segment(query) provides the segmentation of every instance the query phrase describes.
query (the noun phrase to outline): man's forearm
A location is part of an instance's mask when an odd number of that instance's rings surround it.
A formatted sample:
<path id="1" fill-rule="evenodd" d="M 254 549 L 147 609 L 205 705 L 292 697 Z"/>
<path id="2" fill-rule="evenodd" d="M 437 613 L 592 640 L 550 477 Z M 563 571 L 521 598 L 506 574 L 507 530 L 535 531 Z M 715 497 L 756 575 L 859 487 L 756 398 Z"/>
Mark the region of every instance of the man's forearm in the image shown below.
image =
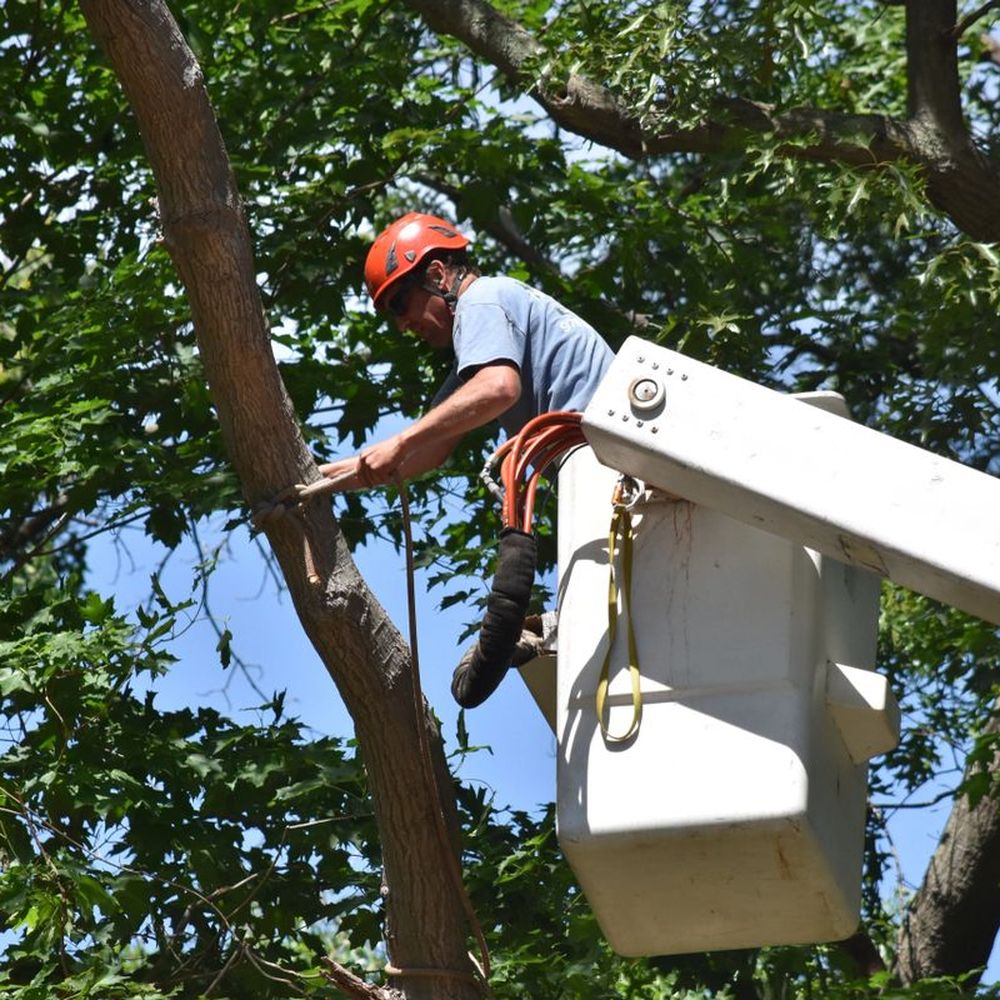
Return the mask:
<path id="1" fill-rule="evenodd" d="M 345 473 L 341 489 L 348 490 L 385 484 L 394 480 L 412 478 L 441 465 L 464 434 L 484 425 L 502 414 L 518 399 L 521 389 L 520 377 L 517 369 L 507 365 L 491 365 L 483 368 L 441 403 L 398 434 L 368 447 L 358 456 L 321 467 L 321 472 L 329 478 Z M 345 474 L 353 468 L 353 475 Z"/>
<path id="2" fill-rule="evenodd" d="M 419 476 L 443 464 L 457 443 L 456 439 L 421 447 L 411 447 L 405 451 L 395 470 L 393 478 L 408 480 Z M 360 456 L 353 456 L 334 463 L 321 464 L 318 469 L 325 478 L 337 480 L 336 492 L 347 492 L 366 488 L 370 485 L 362 479 L 359 469 Z M 398 442 L 399 447 L 404 448 L 399 434 L 372 447 L 391 448 Z"/>
<path id="3" fill-rule="evenodd" d="M 436 441 L 444 440 L 456 443 L 465 433 L 483 426 L 503 414 L 518 398 L 521 390 L 519 374 L 515 368 L 504 365 L 482 367 L 471 379 L 422 417 L 406 428 L 400 434 L 408 453 L 411 448 L 418 451 Z"/>

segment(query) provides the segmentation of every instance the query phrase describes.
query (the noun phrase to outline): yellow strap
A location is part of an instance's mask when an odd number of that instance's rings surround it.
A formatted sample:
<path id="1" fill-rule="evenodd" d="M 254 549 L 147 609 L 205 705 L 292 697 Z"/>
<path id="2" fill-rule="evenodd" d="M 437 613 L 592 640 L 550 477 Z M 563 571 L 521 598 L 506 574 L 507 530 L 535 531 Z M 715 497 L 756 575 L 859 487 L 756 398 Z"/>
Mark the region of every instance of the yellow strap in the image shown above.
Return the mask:
<path id="1" fill-rule="evenodd" d="M 640 684 L 640 671 L 633 627 L 630 598 L 632 569 L 632 526 L 630 513 L 624 505 L 616 504 L 611 522 L 609 539 L 608 645 L 596 692 L 596 711 L 603 738 L 608 743 L 621 743 L 630 740 L 637 732 L 641 721 L 642 707 Z M 617 537 L 621 532 L 621 564 L 623 609 L 626 623 L 629 667 L 631 681 L 633 714 L 631 725 L 623 735 L 614 735 L 609 732 L 605 716 L 605 706 L 609 682 L 610 662 L 617 632 L 618 602 L 615 567 Z"/>

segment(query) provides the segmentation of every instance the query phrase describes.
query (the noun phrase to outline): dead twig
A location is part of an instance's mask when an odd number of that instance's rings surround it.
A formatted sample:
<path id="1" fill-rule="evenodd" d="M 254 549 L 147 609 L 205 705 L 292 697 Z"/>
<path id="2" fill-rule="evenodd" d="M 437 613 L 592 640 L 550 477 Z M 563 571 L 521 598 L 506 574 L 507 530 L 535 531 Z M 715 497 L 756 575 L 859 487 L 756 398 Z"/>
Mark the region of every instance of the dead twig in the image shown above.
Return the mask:
<path id="1" fill-rule="evenodd" d="M 398 1000 L 398 992 L 367 983 L 345 967 L 328 957 L 324 957 L 320 960 L 324 968 L 323 974 L 330 982 L 349 996 L 358 1000 Z"/>

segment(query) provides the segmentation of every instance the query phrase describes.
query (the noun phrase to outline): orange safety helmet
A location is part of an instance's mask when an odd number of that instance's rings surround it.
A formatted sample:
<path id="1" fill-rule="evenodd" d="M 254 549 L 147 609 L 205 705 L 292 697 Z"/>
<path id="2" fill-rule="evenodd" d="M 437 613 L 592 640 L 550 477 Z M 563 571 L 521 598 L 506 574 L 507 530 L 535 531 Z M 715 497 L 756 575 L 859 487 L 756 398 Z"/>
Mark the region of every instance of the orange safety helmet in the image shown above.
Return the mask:
<path id="1" fill-rule="evenodd" d="M 423 259 L 434 250 L 463 250 L 470 242 L 444 219 L 425 213 L 411 212 L 396 220 L 377 236 L 367 256 L 365 264 L 365 282 L 377 309 L 382 311 L 387 295 L 393 286 L 415 270 Z"/>

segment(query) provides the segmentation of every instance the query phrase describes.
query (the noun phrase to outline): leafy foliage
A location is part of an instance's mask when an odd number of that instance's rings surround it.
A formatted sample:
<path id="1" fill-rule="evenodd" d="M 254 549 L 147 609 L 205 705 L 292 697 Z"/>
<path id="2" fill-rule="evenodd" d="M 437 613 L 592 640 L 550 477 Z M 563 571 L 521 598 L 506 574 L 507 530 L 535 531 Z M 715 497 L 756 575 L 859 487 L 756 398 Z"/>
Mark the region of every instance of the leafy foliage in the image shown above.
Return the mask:
<path id="1" fill-rule="evenodd" d="M 142 613 L 142 627 L 131 626 L 96 594 L 41 581 L 2 604 L 3 629 L 20 624 L 21 638 L 3 642 L 3 716 L 8 748 L 0 762 L 0 849 L 3 855 L 0 900 L 3 925 L 17 936 L 7 953 L 6 982 L 25 986 L 11 995 L 112 996 L 142 987 L 151 995 L 202 996 L 225 967 L 232 995 L 271 996 L 271 976 L 286 963 L 314 982 L 334 926 L 345 934 L 377 940 L 373 821 L 360 763 L 339 740 L 304 738 L 300 725 L 284 715 L 282 695 L 258 709 L 258 722 L 240 725 L 207 709 L 158 710 L 154 690 L 136 691 L 139 674 L 161 675 L 172 659 L 162 647 L 180 610 L 159 591 L 159 607 Z"/>
<path id="2" fill-rule="evenodd" d="M 148 605 L 132 612 L 88 588 L 88 541 L 135 523 L 170 552 L 208 514 L 242 518 L 238 488 L 226 466 L 182 297 L 158 240 L 153 184 L 123 97 L 73 5 L 14 2 L 3 8 L 0 275 L 0 708 L 6 733 L 0 764 L 0 921 L 6 933 L 0 997 L 332 997 L 317 968 L 331 949 L 375 970 L 380 929 L 377 840 L 362 769 L 349 743 L 316 738 L 286 714 L 279 691 L 244 724 L 204 708 L 161 709 L 155 696 L 182 610 L 154 580 Z M 431 34 L 404 6 L 380 0 L 177 2 L 173 8 L 202 65 L 244 198 L 282 374 L 318 454 L 359 446 L 384 415 L 420 413 L 448 365 L 379 326 L 364 303 L 360 269 L 370 234 L 400 209 L 416 204 L 454 217 L 475 235 L 479 262 L 543 286 L 599 327 L 615 347 L 633 331 L 776 387 L 841 390 L 860 421 L 995 474 L 1000 472 L 999 262 L 995 248 L 970 241 L 928 208 L 921 175 L 904 165 L 863 172 L 781 158 L 772 139 L 749 141 L 711 159 L 680 155 L 631 163 L 553 130 L 526 99 L 455 40 Z M 580 73 L 603 84 L 644 123 L 691 125 L 736 95 L 787 109 L 803 104 L 902 114 L 906 95 L 902 9 L 879 2 L 597 3 L 512 0 L 497 5 L 543 39 L 538 78 Z M 835 947 L 627 962 L 609 953 L 557 849 L 551 816 L 506 815 L 472 788 L 460 788 L 471 889 L 494 951 L 498 996 L 851 998 L 904 995 L 884 978 L 859 978 Z M 996 629 L 887 586 L 880 653 L 908 715 L 904 740 L 872 777 L 881 811 L 941 773 L 943 752 L 990 762 L 996 746 L 983 728 L 996 697 L 1000 642 Z M 443 587 L 441 603 L 476 603 L 497 527 L 474 476 L 490 435 L 472 438 L 439 480 L 416 484 L 415 506 L 425 512 L 421 560 Z M 995 70 L 961 48 L 966 118 L 995 157 L 998 116 Z M 349 541 L 401 538 L 392 504 L 346 496 L 335 507 Z M 896 925 L 880 896 L 887 850 L 872 819 L 865 917 L 869 934 L 890 953 Z M 961 983 L 942 978 L 906 989 L 909 997 L 956 996 Z M 969 797 L 995 794 L 992 782 L 978 779 Z"/>

